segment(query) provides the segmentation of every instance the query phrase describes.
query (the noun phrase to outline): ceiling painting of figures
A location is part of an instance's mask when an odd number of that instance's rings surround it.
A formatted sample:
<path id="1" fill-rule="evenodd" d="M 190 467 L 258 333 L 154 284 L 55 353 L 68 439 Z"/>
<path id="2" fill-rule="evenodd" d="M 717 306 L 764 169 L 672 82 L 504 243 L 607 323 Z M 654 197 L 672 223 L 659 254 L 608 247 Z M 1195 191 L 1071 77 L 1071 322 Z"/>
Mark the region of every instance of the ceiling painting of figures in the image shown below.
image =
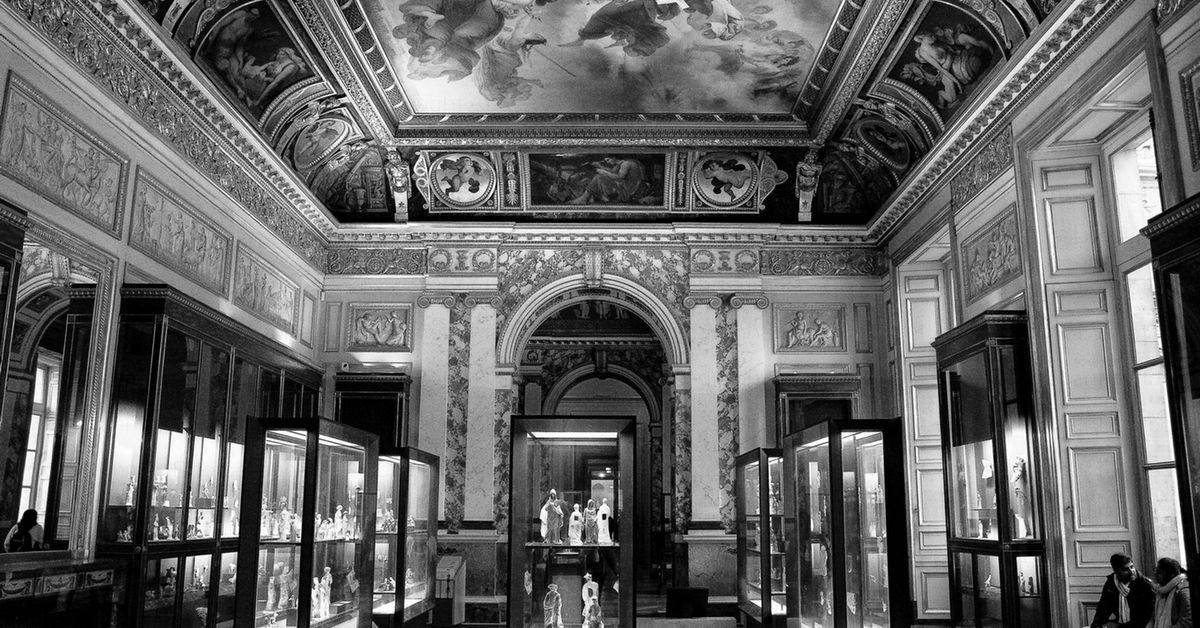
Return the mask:
<path id="1" fill-rule="evenodd" d="M 449 113 L 787 113 L 793 109 L 813 63 L 815 50 L 822 44 L 839 4 L 814 0 L 470 0 L 361 0 L 365 13 L 415 111 L 422 114 Z"/>

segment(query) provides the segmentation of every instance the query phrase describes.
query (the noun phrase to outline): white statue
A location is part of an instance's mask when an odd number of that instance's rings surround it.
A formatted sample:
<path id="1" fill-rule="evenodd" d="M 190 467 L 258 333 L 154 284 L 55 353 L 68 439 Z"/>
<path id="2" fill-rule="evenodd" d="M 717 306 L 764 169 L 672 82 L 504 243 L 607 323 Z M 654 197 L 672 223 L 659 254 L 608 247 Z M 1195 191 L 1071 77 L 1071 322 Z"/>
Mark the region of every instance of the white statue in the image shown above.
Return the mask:
<path id="1" fill-rule="evenodd" d="M 603 544 L 612 544 L 610 528 L 610 521 L 612 513 L 607 498 L 604 498 L 597 512 L 598 539 L 598 543 Z"/>
<path id="2" fill-rule="evenodd" d="M 573 511 L 570 516 L 568 532 L 569 538 L 570 545 L 582 545 L 583 521 L 583 515 L 579 504 L 574 504 Z"/>
<path id="3" fill-rule="evenodd" d="M 581 589 L 582 607 L 582 618 L 586 624 L 588 618 L 591 605 L 599 603 L 599 585 L 594 581 L 591 573 L 585 573 L 584 578 L 584 582 Z"/>

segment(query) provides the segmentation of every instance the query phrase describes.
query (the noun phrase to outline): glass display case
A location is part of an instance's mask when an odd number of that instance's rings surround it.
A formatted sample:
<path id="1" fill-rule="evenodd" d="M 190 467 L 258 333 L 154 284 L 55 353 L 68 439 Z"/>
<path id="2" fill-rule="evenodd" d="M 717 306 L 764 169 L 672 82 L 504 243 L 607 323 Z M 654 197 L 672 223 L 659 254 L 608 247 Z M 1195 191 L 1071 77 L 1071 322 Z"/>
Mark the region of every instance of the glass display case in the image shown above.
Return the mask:
<path id="1" fill-rule="evenodd" d="M 579 416 L 568 417 L 514 416 L 511 430 L 510 539 L 508 622 L 514 628 L 581 626 L 588 628 L 632 627 L 634 622 L 633 591 L 633 496 L 635 419 L 627 418 Z"/>
<path id="2" fill-rule="evenodd" d="M 245 468 L 240 528 L 242 536 L 251 540 L 241 544 L 237 563 L 241 574 L 237 582 L 238 625 L 286 628 L 317 626 L 370 628 L 371 620 L 370 606 L 374 588 L 372 554 L 376 525 L 376 491 L 378 440 L 375 435 L 321 418 L 262 418 L 249 421 L 245 445 L 247 461 L 256 461 Z"/>
<path id="3" fill-rule="evenodd" d="M 994 311 L 982 314 L 935 339 L 938 362 L 951 579 L 951 602 L 955 620 L 971 626 L 1018 625 L 1034 628 L 1048 625 L 1046 602 L 1041 584 L 1044 579 L 1044 539 L 1041 526 L 1036 437 L 1031 403 L 1032 391 L 1027 369 L 1018 366 L 1028 364 L 1027 321 L 1024 312 Z"/>
<path id="4" fill-rule="evenodd" d="M 439 493 L 439 460 L 437 456 L 412 448 L 397 448 L 394 454 L 384 453 L 379 456 L 374 552 L 374 590 L 372 609 L 376 624 L 380 626 L 399 625 L 425 614 L 433 609 L 437 542 L 437 501 Z"/>
<path id="5" fill-rule="evenodd" d="M 785 533 L 788 565 L 795 575 L 788 585 L 788 619 L 802 628 L 888 628 L 909 626 L 912 615 L 908 582 L 908 562 L 902 434 L 900 419 L 885 420 L 831 420 L 811 426 L 785 439 L 783 458 L 785 473 L 785 511 L 794 515 L 794 532 Z"/>
<path id="6" fill-rule="evenodd" d="M 1153 482 L 1156 475 L 1169 475 L 1170 471 L 1163 465 L 1149 472 L 1153 516 L 1156 521 L 1169 521 L 1171 517 L 1178 516 L 1183 533 L 1185 565 L 1194 569 L 1200 562 L 1200 430 L 1195 427 L 1200 424 L 1200 194 L 1193 196 L 1153 219 L 1142 232 L 1150 239 L 1154 272 L 1153 288 L 1157 301 L 1158 329 L 1137 340 L 1139 345 L 1148 346 L 1145 352 L 1151 355 L 1159 350 L 1153 343 L 1160 341 L 1165 370 L 1166 397 L 1174 443 L 1173 448 L 1159 441 L 1163 451 L 1154 451 L 1148 443 L 1146 458 L 1158 462 L 1173 461 L 1178 484 L 1178 496 L 1174 495 L 1170 481 Z M 1135 328 L 1153 327 L 1153 310 L 1147 306 L 1141 319 L 1134 313 Z M 1138 385 L 1161 389 L 1161 380 L 1154 381 L 1152 368 L 1139 371 L 1146 380 Z M 1153 412 L 1143 411 L 1143 415 L 1161 416 L 1160 408 L 1153 408 Z M 1149 361 L 1139 351 L 1137 361 Z M 1173 513 L 1172 503 L 1178 504 L 1179 511 Z"/>
<path id="7" fill-rule="evenodd" d="M 122 626 L 233 626 L 233 580 L 221 579 L 220 565 L 234 565 L 240 542 L 240 508 L 246 417 L 264 411 L 279 412 L 279 408 L 264 401 L 274 386 L 276 399 L 285 372 L 315 399 L 321 375 L 244 327 L 165 286 L 140 285 L 123 287 L 109 432 L 97 545 L 97 555 L 128 561 L 128 591 L 140 591 L 120 613 Z"/>
<path id="8" fill-rule="evenodd" d="M 740 455 L 736 461 L 736 500 L 738 575 L 738 602 L 741 612 L 758 624 L 769 625 L 786 614 L 786 595 L 788 572 L 785 558 L 783 488 L 784 474 L 782 452 L 772 449 L 757 449 Z"/>

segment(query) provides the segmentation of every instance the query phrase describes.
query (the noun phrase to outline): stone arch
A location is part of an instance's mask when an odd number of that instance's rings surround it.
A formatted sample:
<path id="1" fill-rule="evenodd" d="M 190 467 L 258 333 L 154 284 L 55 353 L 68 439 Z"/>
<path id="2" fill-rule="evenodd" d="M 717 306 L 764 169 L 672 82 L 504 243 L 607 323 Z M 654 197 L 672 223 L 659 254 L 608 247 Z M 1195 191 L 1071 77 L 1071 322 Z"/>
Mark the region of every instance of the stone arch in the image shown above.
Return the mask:
<path id="1" fill-rule="evenodd" d="M 655 293 L 631 279 L 617 275 L 605 275 L 600 286 L 588 282 L 581 273 L 558 279 L 542 287 L 528 297 L 509 314 L 498 344 L 497 363 L 504 365 L 518 365 L 521 361 L 520 354 L 539 325 L 560 308 L 585 299 L 608 301 L 626 307 L 641 317 L 654 330 L 671 365 L 688 364 L 690 352 L 687 335 L 681 322 L 675 318 L 666 303 Z"/>
<path id="2" fill-rule="evenodd" d="M 639 394 L 648 407 L 650 422 L 656 422 L 661 415 L 660 402 L 647 381 L 642 377 L 632 370 L 620 365 L 613 365 L 608 367 L 607 376 L 627 384 Z M 594 367 L 590 365 L 580 365 L 565 373 L 544 396 L 542 406 L 546 413 L 553 414 L 556 407 L 562 399 L 574 386 L 596 374 Z"/>

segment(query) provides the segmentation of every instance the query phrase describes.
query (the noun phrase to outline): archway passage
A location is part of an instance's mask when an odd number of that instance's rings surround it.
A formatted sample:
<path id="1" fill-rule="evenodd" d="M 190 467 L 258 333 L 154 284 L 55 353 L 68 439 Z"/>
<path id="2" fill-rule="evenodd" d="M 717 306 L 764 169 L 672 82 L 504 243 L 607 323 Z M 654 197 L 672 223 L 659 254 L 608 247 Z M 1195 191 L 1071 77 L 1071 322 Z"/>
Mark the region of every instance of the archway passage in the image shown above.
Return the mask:
<path id="1" fill-rule="evenodd" d="M 669 357 L 655 328 L 642 317 L 642 312 L 622 301 L 619 295 L 593 293 L 563 300 L 534 329 L 520 354 L 523 380 L 521 407 L 526 414 L 565 416 L 633 416 L 637 419 L 635 445 L 637 459 L 632 519 L 636 532 L 638 593 L 657 593 L 667 579 L 669 566 L 670 511 L 664 507 L 664 497 L 673 485 L 670 451 L 670 406 Z"/>

